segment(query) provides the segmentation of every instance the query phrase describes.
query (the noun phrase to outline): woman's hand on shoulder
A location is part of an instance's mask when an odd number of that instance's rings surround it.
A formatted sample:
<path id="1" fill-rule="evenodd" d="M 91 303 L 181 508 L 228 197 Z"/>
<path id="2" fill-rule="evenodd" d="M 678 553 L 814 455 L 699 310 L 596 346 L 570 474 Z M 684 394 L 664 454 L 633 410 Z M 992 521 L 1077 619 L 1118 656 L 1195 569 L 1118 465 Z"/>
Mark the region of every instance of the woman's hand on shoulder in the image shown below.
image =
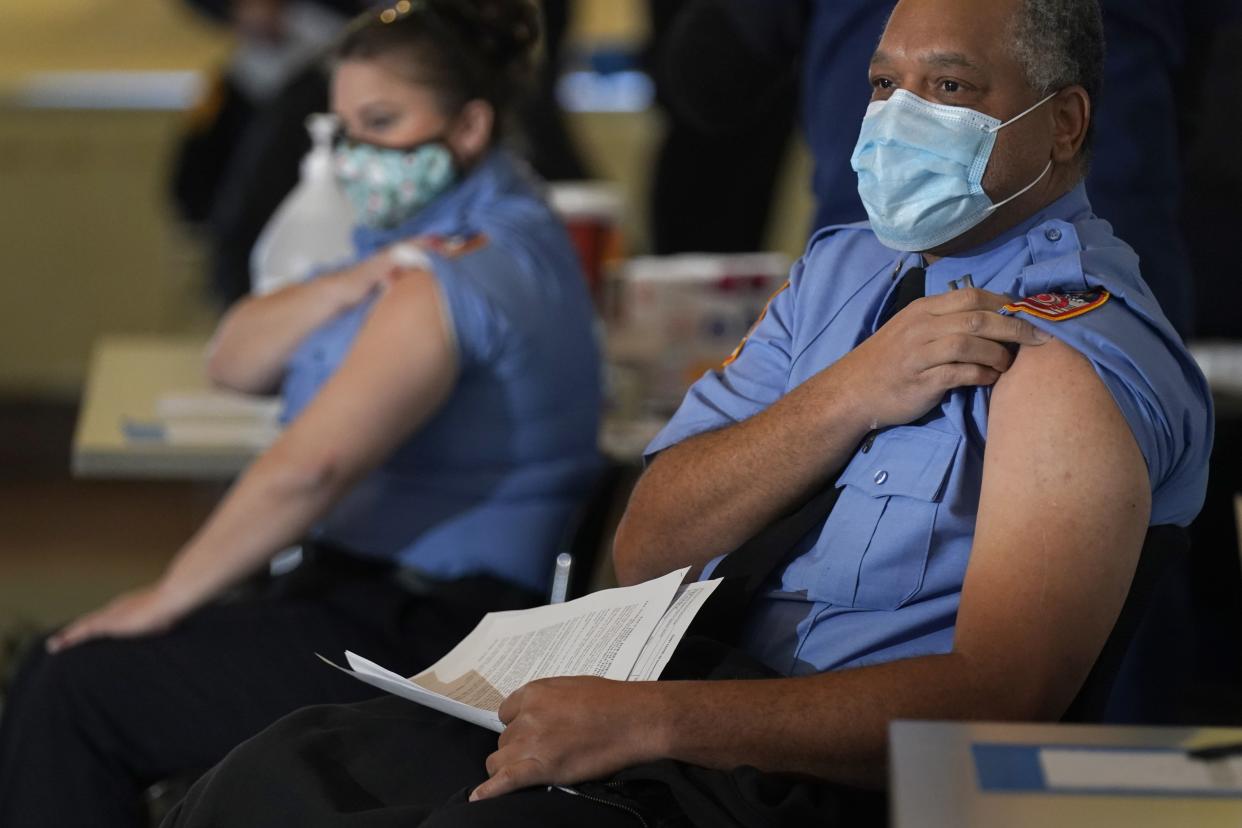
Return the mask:
<path id="1" fill-rule="evenodd" d="M 401 276 L 417 270 L 424 270 L 430 263 L 423 264 L 419 260 L 420 253 L 417 243 L 405 240 L 386 247 L 359 261 L 331 275 L 342 295 L 341 303 L 343 308 L 355 306 L 378 291 L 383 293 Z"/>
<path id="2" fill-rule="evenodd" d="M 354 264 L 305 282 L 291 285 L 267 295 L 249 297 L 240 301 L 223 318 L 208 349 L 206 367 L 208 377 L 217 385 L 246 393 L 271 393 L 276 390 L 294 352 L 311 332 L 337 315 L 359 305 L 391 281 L 396 267 L 389 250 L 383 250 Z"/>
<path id="3" fill-rule="evenodd" d="M 333 274 L 331 278 L 341 294 L 341 304 L 343 309 L 357 305 L 390 282 L 397 267 L 388 250 L 384 249 L 368 257 Z"/>

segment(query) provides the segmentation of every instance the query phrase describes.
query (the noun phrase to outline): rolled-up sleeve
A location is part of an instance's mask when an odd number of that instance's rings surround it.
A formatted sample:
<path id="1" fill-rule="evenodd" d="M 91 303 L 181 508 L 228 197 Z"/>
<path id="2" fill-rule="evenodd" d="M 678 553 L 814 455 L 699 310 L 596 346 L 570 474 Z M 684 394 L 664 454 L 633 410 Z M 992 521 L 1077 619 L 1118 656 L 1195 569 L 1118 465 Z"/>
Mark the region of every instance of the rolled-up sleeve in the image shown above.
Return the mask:
<path id="1" fill-rule="evenodd" d="M 510 334 L 509 313 L 505 307 L 503 297 L 488 289 L 488 282 L 479 276 L 485 271 L 502 272 L 506 269 L 517 271 L 518 266 L 511 254 L 495 244 L 487 243 L 478 249 L 456 256 L 448 256 L 432 253 L 428 256 L 432 264 L 431 271 L 437 283 L 448 323 L 455 341 L 462 368 L 489 364 L 497 358 Z"/>

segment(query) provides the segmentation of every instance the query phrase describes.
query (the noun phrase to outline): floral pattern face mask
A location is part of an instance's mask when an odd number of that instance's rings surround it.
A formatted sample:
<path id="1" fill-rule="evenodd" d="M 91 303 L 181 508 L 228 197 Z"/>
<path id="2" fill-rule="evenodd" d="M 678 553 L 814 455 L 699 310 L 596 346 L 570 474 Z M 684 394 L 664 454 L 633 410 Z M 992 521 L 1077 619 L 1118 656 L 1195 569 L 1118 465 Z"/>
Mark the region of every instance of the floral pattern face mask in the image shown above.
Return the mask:
<path id="1" fill-rule="evenodd" d="M 387 229 L 400 225 L 453 185 L 457 179 L 455 159 L 441 138 L 435 138 L 409 147 L 394 148 L 353 141 L 341 141 L 334 151 L 336 175 L 352 205 L 359 222 L 372 228 Z"/>

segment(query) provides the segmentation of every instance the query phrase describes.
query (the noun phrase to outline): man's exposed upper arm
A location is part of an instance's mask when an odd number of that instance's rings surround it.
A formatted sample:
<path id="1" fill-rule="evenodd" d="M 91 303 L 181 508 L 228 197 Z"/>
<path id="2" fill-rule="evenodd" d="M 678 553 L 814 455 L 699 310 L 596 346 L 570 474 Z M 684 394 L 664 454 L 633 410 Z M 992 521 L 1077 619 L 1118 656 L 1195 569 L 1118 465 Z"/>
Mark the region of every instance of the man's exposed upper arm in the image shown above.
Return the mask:
<path id="1" fill-rule="evenodd" d="M 955 650 L 997 676 L 1009 676 L 1004 685 L 1020 695 L 1032 716 L 1059 717 L 1080 687 L 1113 626 L 1128 590 L 1149 521 L 1151 489 L 1145 461 L 1125 419 L 1088 361 L 1065 344 L 1055 341 L 1043 346 L 1023 348 L 992 394 L 977 528 L 958 614 Z"/>

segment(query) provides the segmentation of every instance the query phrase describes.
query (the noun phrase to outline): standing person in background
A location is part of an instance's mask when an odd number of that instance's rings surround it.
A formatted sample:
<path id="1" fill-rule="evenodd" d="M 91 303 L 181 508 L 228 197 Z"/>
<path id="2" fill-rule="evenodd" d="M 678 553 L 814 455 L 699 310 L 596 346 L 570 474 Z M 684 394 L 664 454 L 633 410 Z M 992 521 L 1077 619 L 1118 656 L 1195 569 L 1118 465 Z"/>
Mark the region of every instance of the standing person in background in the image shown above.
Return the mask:
<path id="1" fill-rule="evenodd" d="M 212 81 L 191 115 L 172 164 L 170 187 L 173 203 L 181 219 L 201 227 L 208 246 L 207 273 L 212 295 L 225 307 L 248 293 L 250 288 L 249 253 L 267 221 L 298 179 L 298 163 L 309 147 L 304 125 L 307 116 L 328 107 L 328 80 L 319 63 L 349 18 L 366 8 L 368 0 L 186 0 L 216 23 L 228 25 L 238 41 L 226 69 Z"/>
<path id="2" fill-rule="evenodd" d="M 1181 88 L 1201 99 L 1186 130 L 1191 135 L 1182 210 L 1196 284 L 1196 337 L 1242 341 L 1242 285 L 1227 262 L 1232 261 L 1232 245 L 1242 221 L 1242 155 L 1236 149 L 1237 136 L 1242 134 L 1242 67 L 1236 57 L 1242 49 L 1242 21 L 1222 14 L 1202 20 L 1201 26 L 1216 26 L 1217 39 L 1212 50 L 1195 50 L 1191 55 L 1202 64 L 1199 76 L 1211 82 Z M 1242 574 L 1239 569 L 1239 526 L 1234 497 L 1242 490 L 1242 471 L 1236 459 L 1242 455 L 1242 408 L 1228 391 L 1219 399 L 1216 436 L 1207 500 L 1194 528 L 1194 547 L 1212 553 L 1193 556 L 1191 609 L 1203 634 L 1194 649 L 1207 689 L 1201 694 L 1232 715 L 1215 721 L 1242 723 Z M 1182 636 L 1170 645 L 1185 648 L 1188 644 Z"/>
<path id="3" fill-rule="evenodd" d="M 647 67 L 655 85 L 657 103 L 663 116 L 663 135 L 655 156 L 648 202 L 651 252 L 660 255 L 688 252 L 749 252 L 762 250 L 781 167 L 788 153 L 796 108 L 797 74 L 784 55 L 777 66 L 765 67 L 751 76 L 736 76 L 714 90 L 732 107 L 740 102 L 746 111 L 725 119 L 696 119 L 697 110 L 676 106 L 676 67 L 680 61 L 694 59 L 679 29 L 685 17 L 686 0 L 651 0 L 647 3 L 652 35 L 645 52 Z M 706 28 L 693 33 L 695 40 L 735 39 L 727 23 L 709 19 Z M 762 97 L 752 97 L 756 80 L 762 87 Z"/>
<path id="4" fill-rule="evenodd" d="M 665 102 L 681 121 L 699 125 L 700 130 L 718 132 L 762 129 L 790 116 L 772 111 L 794 80 L 802 126 L 814 163 L 811 187 L 817 206 L 811 229 L 865 219 L 848 160 L 868 101 L 866 84 L 858 82 L 857 67 L 867 63 L 894 0 L 686 0 L 677 19 L 669 22 L 670 31 L 657 66 Z M 744 169 L 751 159 L 735 156 L 732 164 Z"/>
<path id="5" fill-rule="evenodd" d="M 532 93 L 518 113 L 521 125 L 521 153 L 541 176 L 550 181 L 589 179 L 591 174 L 566 125 L 565 115 L 558 102 L 557 91 L 565 40 L 572 18 L 574 0 L 542 0 L 540 4 L 543 27 L 543 52 Z"/>
<path id="6" fill-rule="evenodd" d="M 535 12 L 524 0 L 420 0 L 363 17 L 337 49 L 331 98 L 346 135 L 337 152 L 359 214 L 354 265 L 237 305 L 219 327 L 208 367 L 216 382 L 248 392 L 282 391 L 289 423 L 282 437 L 252 465 L 155 584 L 129 593 L 61 629 L 23 665 L 0 720 L 0 824 L 7 826 L 134 826 L 145 822 L 140 791 L 157 779 L 210 766 L 241 741 L 285 713 L 314 702 L 360 700 L 376 693 L 324 666 L 314 654 L 351 648 L 410 674 L 437 659 L 488 611 L 537 604 L 550 580 L 556 542 L 599 468 L 596 440 L 600 391 L 590 300 L 568 236 L 524 168 L 496 145 L 505 117 L 529 75 L 538 32 Z M 232 585 L 263 569 L 279 550 L 308 537 L 308 561 L 249 600 L 219 601 Z"/>
<path id="7" fill-rule="evenodd" d="M 849 161 L 855 135 L 851 126 L 861 120 L 867 104 L 867 87 L 852 81 L 852 68 L 868 58 L 895 3 L 883 0 L 692 0 L 676 28 L 679 42 L 668 50 L 668 98 L 690 118 L 719 125 L 745 123 L 784 81 L 792 62 L 800 62 L 803 127 L 815 164 L 812 188 L 817 201 L 814 228 L 866 218 L 855 192 Z M 1086 181 L 1097 214 L 1111 222 L 1119 236 L 1133 244 L 1143 263 L 1144 275 L 1171 321 L 1184 337 L 1193 331 L 1193 282 L 1179 215 L 1182 176 L 1178 126 L 1179 109 L 1193 101 L 1195 85 L 1184 82 L 1198 55 L 1208 46 L 1216 27 L 1242 18 L 1242 4 L 1235 0 L 1106 0 L 1102 3 L 1108 44 L 1103 89 L 1097 112 L 1098 149 Z"/>
<path id="8" fill-rule="evenodd" d="M 1185 177 L 1183 167 L 1188 137 L 1179 131 L 1179 121 L 1202 101 L 1199 90 L 1215 88 L 1203 72 L 1203 56 L 1208 53 L 1221 25 L 1242 20 L 1242 1 L 1232 0 L 1103 0 L 1105 32 L 1109 48 L 1105 64 L 1104 90 L 1098 112 L 1098 150 L 1086 183 L 1096 209 L 1139 254 L 1144 276 L 1161 303 L 1163 310 L 1185 339 L 1195 335 L 1195 304 L 1216 301 L 1211 294 L 1196 299 L 1192 260 L 1180 219 Z"/>
<path id="9" fill-rule="evenodd" d="M 1237 152 L 1236 140 L 1242 133 L 1242 112 L 1237 105 L 1242 98 L 1242 67 L 1235 58 L 1242 50 L 1242 0 L 1230 0 L 1227 14 L 1207 15 L 1198 21 L 1200 28 L 1214 31 L 1215 41 L 1192 51 L 1190 56 L 1197 64 L 1196 78 L 1211 78 L 1211 82 L 1188 87 L 1194 102 L 1182 132 L 1188 136 L 1183 218 L 1199 300 L 1196 304 L 1195 334 L 1200 338 L 1242 340 L 1242 284 L 1222 262 L 1231 260 L 1231 246 L 1238 227 L 1242 225 L 1242 153 Z"/>

